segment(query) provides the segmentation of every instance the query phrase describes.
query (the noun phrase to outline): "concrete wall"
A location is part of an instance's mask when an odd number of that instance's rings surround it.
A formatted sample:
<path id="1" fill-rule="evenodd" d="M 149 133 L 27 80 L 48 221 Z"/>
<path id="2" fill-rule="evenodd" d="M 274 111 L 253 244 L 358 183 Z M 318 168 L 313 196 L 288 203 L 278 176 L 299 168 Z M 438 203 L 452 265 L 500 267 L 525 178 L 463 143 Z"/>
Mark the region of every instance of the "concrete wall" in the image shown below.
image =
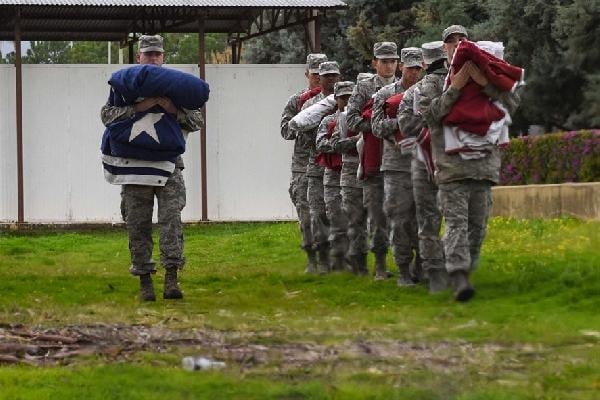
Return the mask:
<path id="1" fill-rule="evenodd" d="M 104 128 L 99 119 L 99 108 L 105 103 L 108 92 L 107 80 L 112 72 L 121 67 L 116 65 L 23 65 L 24 206 L 26 223 L 117 222 L 121 220 L 119 209 L 119 186 L 112 186 L 104 181 L 100 160 L 99 143 Z M 213 220 L 250 220 L 293 219 L 296 215 L 287 193 L 292 143 L 282 140 L 278 130 L 282 107 L 290 95 L 306 84 L 301 65 L 207 65 L 207 80 L 211 87 L 211 97 L 207 106 L 207 161 L 209 218 Z M 13 65 L 0 65 L 0 222 L 14 221 L 17 217 L 17 196 L 15 98 L 15 70 Z M 186 164 L 187 205 L 182 216 L 187 222 L 201 219 L 200 148 L 199 134 L 191 134 L 184 159 Z M 197 66 L 169 66 L 197 75 Z"/>
<path id="2" fill-rule="evenodd" d="M 573 183 L 546 185 L 506 186 L 493 188 L 493 202 L 492 215 L 519 218 L 554 218 L 562 216 L 571 216 L 583 219 L 600 221 L 600 182 L 594 183 Z"/>

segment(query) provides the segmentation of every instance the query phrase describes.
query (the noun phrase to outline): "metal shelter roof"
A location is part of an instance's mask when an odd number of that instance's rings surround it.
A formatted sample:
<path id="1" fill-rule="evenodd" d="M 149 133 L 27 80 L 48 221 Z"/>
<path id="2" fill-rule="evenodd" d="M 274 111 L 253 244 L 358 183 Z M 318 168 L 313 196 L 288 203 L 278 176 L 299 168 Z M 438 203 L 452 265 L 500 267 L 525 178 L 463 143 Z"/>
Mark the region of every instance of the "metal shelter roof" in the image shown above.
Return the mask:
<path id="1" fill-rule="evenodd" d="M 125 40 L 129 33 L 184 32 L 198 32 L 198 20 L 202 19 L 206 33 L 226 33 L 238 36 L 241 40 L 262 33 L 305 23 L 315 19 L 316 10 L 323 14 L 328 10 L 345 8 L 344 2 L 337 0 L 0 0 L 0 40 L 13 40 L 15 33 L 15 21 L 19 15 L 22 40 Z"/>

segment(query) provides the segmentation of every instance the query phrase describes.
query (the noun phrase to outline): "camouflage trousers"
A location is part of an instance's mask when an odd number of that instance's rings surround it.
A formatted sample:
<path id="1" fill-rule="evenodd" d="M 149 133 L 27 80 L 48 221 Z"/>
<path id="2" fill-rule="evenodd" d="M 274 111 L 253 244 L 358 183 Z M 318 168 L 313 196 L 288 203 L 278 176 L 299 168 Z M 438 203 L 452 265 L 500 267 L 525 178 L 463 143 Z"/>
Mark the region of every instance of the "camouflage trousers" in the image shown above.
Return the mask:
<path id="1" fill-rule="evenodd" d="M 311 229 L 311 224 L 310 213 L 307 195 L 308 191 L 308 179 L 305 173 L 301 172 L 292 172 L 292 175 L 289 187 L 289 193 L 291 200 L 295 207 L 297 212 L 302 239 L 301 247 L 304 249 L 311 249 L 313 244 Z"/>
<path id="2" fill-rule="evenodd" d="M 491 182 L 487 181 L 467 180 L 439 184 L 439 195 L 442 212 L 445 222 L 445 230 L 443 238 L 446 268 L 449 273 L 459 270 L 470 272 L 476 268 L 479 262 L 481 246 L 485 237 L 489 212 L 492 204 L 491 189 Z"/>
<path id="3" fill-rule="evenodd" d="M 163 187 L 139 185 L 123 185 L 121 192 L 121 213 L 127 226 L 131 259 L 130 273 L 134 275 L 143 275 L 156 272 L 155 263 L 152 259 L 153 246 L 152 233 L 152 220 L 155 195 L 158 202 L 158 213 L 160 262 L 166 268 L 174 267 L 183 268 L 185 261 L 183 254 L 183 248 L 184 244 L 181 217 L 181 212 L 186 202 L 186 191 L 182 173 L 180 169 L 176 168 Z"/>
<path id="4" fill-rule="evenodd" d="M 383 208 L 387 219 L 390 236 L 389 236 L 395 262 L 397 266 L 402 266 L 409 265 L 418 251 L 417 222 L 412 180 L 410 172 L 384 171 L 384 201 Z"/>
<path id="5" fill-rule="evenodd" d="M 348 248 L 348 237 L 347 233 L 348 229 L 348 222 L 342 206 L 342 196 L 340 186 L 334 186 L 326 185 L 324 188 L 324 195 L 327 218 L 329 222 L 329 234 L 330 254 L 334 257 L 345 256 Z"/>
<path id="6" fill-rule="evenodd" d="M 363 197 L 363 204 L 367 211 L 368 225 L 368 232 L 370 240 L 370 250 L 376 254 L 387 252 L 388 246 L 388 230 L 387 221 L 383 210 L 384 196 L 384 183 L 383 174 L 379 173 L 378 175 L 369 177 L 364 180 Z"/>
<path id="7" fill-rule="evenodd" d="M 329 229 L 329 222 L 327 218 L 324 197 L 324 193 L 323 176 L 308 176 L 308 203 L 310 212 L 311 230 L 313 242 L 313 249 L 318 250 L 326 248 L 328 245 Z"/>
<path id="8" fill-rule="evenodd" d="M 368 253 L 367 240 L 367 214 L 363 202 L 363 185 L 356 177 L 358 162 L 343 162 L 340 180 L 342 203 L 342 207 L 348 222 L 348 227 L 347 231 L 348 239 L 348 256 L 356 256 Z"/>
<path id="9" fill-rule="evenodd" d="M 425 165 L 420 161 L 413 159 L 412 164 L 412 176 L 413 190 L 417 216 L 418 227 L 419 253 L 425 270 L 441 269 L 445 268 L 444 261 L 443 245 L 440 236 L 441 223 L 442 219 L 437 197 L 438 193 L 438 186 L 433 182 L 429 181 L 427 171 Z"/>

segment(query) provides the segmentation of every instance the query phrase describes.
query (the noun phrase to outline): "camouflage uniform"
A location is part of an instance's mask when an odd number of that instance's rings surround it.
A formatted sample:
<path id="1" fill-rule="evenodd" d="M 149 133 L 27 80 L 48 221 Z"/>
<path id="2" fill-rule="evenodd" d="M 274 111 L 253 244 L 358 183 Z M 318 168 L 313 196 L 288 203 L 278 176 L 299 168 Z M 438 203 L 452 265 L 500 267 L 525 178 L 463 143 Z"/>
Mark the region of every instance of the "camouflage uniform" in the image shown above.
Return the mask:
<path id="1" fill-rule="evenodd" d="M 127 225 L 130 251 L 132 263 L 130 271 L 133 275 L 143 275 L 156 272 L 155 263 L 152 259 L 152 217 L 155 195 L 158 201 L 158 212 L 160 259 L 162 265 L 166 268 L 174 267 L 183 268 L 185 261 L 183 254 L 183 237 L 181 217 L 181 212 L 186 202 L 186 192 L 182 172 L 184 165 L 182 158 L 178 157 L 176 161 L 176 167 L 172 175 L 168 179 L 164 187 L 159 187 L 140 185 L 122 185 L 121 194 L 121 211 L 123 219 Z M 113 122 L 129 118 L 134 115 L 133 106 L 117 107 L 106 104 L 101 109 L 101 117 L 103 124 L 107 125 Z M 185 110 L 177 112 L 177 120 L 184 131 L 196 131 L 200 129 L 203 123 L 201 110 Z"/>
<path id="2" fill-rule="evenodd" d="M 329 168 L 325 168 L 324 177 L 324 197 L 327 217 L 330 224 L 329 236 L 330 250 L 330 255 L 333 262 L 332 268 L 335 270 L 340 270 L 344 268 L 344 261 L 348 248 L 348 221 L 343 209 L 340 183 L 341 171 Z M 333 115 L 326 116 L 322 121 L 317 131 L 316 144 L 317 151 L 321 153 L 338 153 L 334 148 L 334 142 L 331 134 L 330 137 L 328 126 L 331 121 L 335 121 L 336 126 L 340 114 L 339 110 Z M 345 82 L 338 82 L 335 87 L 335 96 L 351 95 L 354 84 L 347 81 Z"/>
<path id="3" fill-rule="evenodd" d="M 432 78 L 422 85 L 420 92 L 419 106 L 431 131 L 432 152 L 435 165 L 435 176 L 439 189 L 439 200 L 445 222 L 445 232 L 443 238 L 446 268 L 451 275 L 457 271 L 468 275 L 477 265 L 479 260 L 481 245 L 485 236 L 489 211 L 492 203 L 491 186 L 499 181 L 500 153 L 495 146 L 486 157 L 480 159 L 464 160 L 457 154 L 446 154 L 443 134 L 442 119 L 450 110 L 462 92 L 451 86 L 443 92 L 444 76 L 432 74 Z M 489 83 L 482 91 L 491 98 L 501 101 L 511 114 L 518 105 L 519 99 L 517 93 L 501 92 Z"/>
<path id="4" fill-rule="evenodd" d="M 393 251 L 395 262 L 400 272 L 399 284 L 404 285 L 412 284 L 409 274 L 409 265 L 418 251 L 417 226 L 415 205 L 413 193 L 411 173 L 411 154 L 403 154 L 395 144 L 395 131 L 399 129 L 397 119 L 388 118 L 385 113 L 385 101 L 391 96 L 405 92 L 407 88 L 403 87 L 400 80 L 381 89 L 375 94 L 371 124 L 373 134 L 383 140 L 383 156 L 381 170 L 384 174 L 384 202 L 383 207 L 387 220 L 390 233 L 390 242 Z M 408 67 L 422 66 L 422 59 L 420 50 L 415 48 L 406 48 L 401 51 L 403 64 Z"/>
<path id="5" fill-rule="evenodd" d="M 419 251 L 423 266 L 429 277 L 431 292 L 436 292 L 444 289 L 447 285 L 447 276 L 444 264 L 444 256 L 440 233 L 442 219 L 437 199 L 438 188 L 435 182 L 428 176 L 428 172 L 424 162 L 419 159 L 415 150 L 412 161 L 411 170 L 414 196 L 417 214 L 419 246 Z M 442 46 L 442 42 L 437 43 L 433 42 L 433 46 L 423 45 L 423 55 L 426 63 L 429 64 L 441 60 L 428 68 L 426 76 L 406 92 L 398 110 L 398 125 L 405 136 L 416 137 L 425 126 L 425 122 L 419 111 L 414 109 L 415 102 L 420 95 L 421 87 L 431 80 L 438 81 L 445 78 L 448 69 L 441 63 L 446 58 Z M 440 49 L 440 54 L 436 53 L 434 49 Z"/>
<path id="6" fill-rule="evenodd" d="M 366 266 L 366 256 L 368 251 L 367 238 L 367 212 L 363 200 L 363 183 L 357 177 L 357 171 L 359 163 L 358 156 L 356 153 L 356 143 L 360 135 L 356 135 L 348 138 L 347 113 L 342 111 L 338 116 L 338 121 L 331 137 L 331 145 L 336 152 L 342 153 L 342 169 L 340 175 L 340 182 L 343 211 L 348 221 L 348 228 L 347 232 L 348 240 L 348 250 L 347 254 L 352 263 L 354 273 L 367 273 Z"/>
<path id="7" fill-rule="evenodd" d="M 388 247 L 388 230 L 387 223 L 383 209 L 384 195 L 384 187 L 383 176 L 381 172 L 363 180 L 363 202 L 366 209 L 369 223 L 369 234 L 371 241 L 370 249 L 376 255 L 376 271 L 380 271 L 380 276 L 387 275 L 385 271 L 385 258 Z M 371 123 L 362 117 L 362 110 L 376 92 L 383 87 L 396 81 L 395 76 L 387 79 L 378 75 L 374 75 L 370 78 L 358 81 L 347 107 L 347 114 L 348 128 L 355 132 L 371 132 Z M 398 58 L 396 44 L 389 42 L 375 43 L 374 54 L 376 58 Z"/>
<path id="8" fill-rule="evenodd" d="M 307 252 L 309 259 L 309 268 L 316 268 L 314 258 L 313 241 L 311 229 L 311 221 L 307 195 L 308 189 L 308 180 L 306 174 L 306 168 L 309 158 L 310 138 L 305 135 L 299 135 L 288 126 L 290 120 L 301 110 L 301 95 L 309 89 L 305 89 L 296 93 L 289 98 L 282 113 L 280 124 L 280 128 L 281 136 L 286 140 L 294 140 L 294 148 L 292 157 L 291 170 L 292 174 L 289 187 L 289 194 L 297 212 L 302 239 L 301 247 Z M 309 54 L 307 57 L 307 69 L 309 73 L 318 73 L 318 65 L 322 62 L 327 61 L 327 57 L 323 54 Z"/>

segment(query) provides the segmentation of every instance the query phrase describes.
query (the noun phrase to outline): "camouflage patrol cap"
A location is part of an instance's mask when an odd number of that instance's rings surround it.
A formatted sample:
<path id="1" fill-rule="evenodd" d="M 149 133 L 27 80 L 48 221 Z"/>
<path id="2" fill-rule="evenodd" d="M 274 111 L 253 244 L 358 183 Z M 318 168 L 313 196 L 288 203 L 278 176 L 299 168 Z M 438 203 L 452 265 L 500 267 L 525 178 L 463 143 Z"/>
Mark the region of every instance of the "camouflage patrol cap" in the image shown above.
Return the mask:
<path id="1" fill-rule="evenodd" d="M 143 53 L 148 52 L 159 52 L 164 53 L 163 38 L 159 35 L 142 35 L 139 39 L 139 52 Z"/>
<path id="2" fill-rule="evenodd" d="M 309 72 L 309 73 L 314 74 L 319 73 L 319 65 L 324 62 L 328 61 L 328 59 L 326 55 L 321 53 L 310 53 L 312 54 L 308 54 L 306 61 L 306 66 Z"/>
<path id="3" fill-rule="evenodd" d="M 409 47 L 401 49 L 401 57 L 400 59 L 404 67 L 422 67 L 423 62 L 423 58 L 421 49 L 414 47 Z"/>
<path id="4" fill-rule="evenodd" d="M 362 72 L 358 74 L 356 79 L 357 81 L 358 82 L 366 80 L 371 78 L 375 75 L 372 73 L 366 72 Z"/>
<path id="5" fill-rule="evenodd" d="M 463 35 L 468 38 L 468 34 L 466 28 L 460 25 L 451 25 L 444 30 L 442 34 L 442 41 L 445 42 L 450 35 L 455 34 L 459 34 Z"/>
<path id="6" fill-rule="evenodd" d="M 447 55 L 443 47 L 443 41 L 435 41 L 433 42 L 429 42 L 422 44 L 421 48 L 422 48 L 423 59 L 426 64 L 431 64 L 437 60 L 442 59 L 446 59 Z"/>
<path id="7" fill-rule="evenodd" d="M 335 82 L 334 91 L 334 95 L 336 98 L 343 95 L 351 95 L 353 92 L 354 86 L 354 82 L 350 81 L 341 81 L 336 83 Z"/>
<path id="8" fill-rule="evenodd" d="M 337 62 L 333 61 L 325 61 L 327 62 L 322 62 L 319 66 L 319 75 L 334 74 L 340 74 L 339 66 Z"/>
<path id="9" fill-rule="evenodd" d="M 373 51 L 374 58 L 379 59 L 399 59 L 397 52 L 397 47 L 396 43 L 392 42 L 378 42 L 374 44 Z"/>

